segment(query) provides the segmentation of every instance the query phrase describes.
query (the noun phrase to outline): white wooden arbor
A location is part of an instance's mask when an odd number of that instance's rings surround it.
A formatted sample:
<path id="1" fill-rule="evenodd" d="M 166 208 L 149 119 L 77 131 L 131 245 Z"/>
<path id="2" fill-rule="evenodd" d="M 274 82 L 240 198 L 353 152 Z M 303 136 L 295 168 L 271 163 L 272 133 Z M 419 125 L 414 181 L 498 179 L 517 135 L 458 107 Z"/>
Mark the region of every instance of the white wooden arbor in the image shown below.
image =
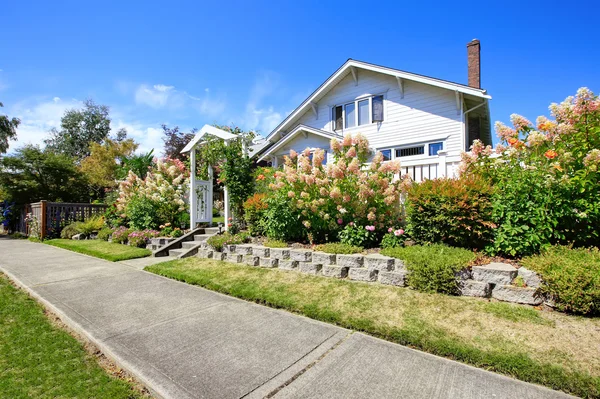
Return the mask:
<path id="1" fill-rule="evenodd" d="M 236 135 L 209 125 L 205 125 L 196 134 L 194 138 L 185 146 L 181 153 L 190 153 L 190 193 L 189 198 L 190 204 L 190 226 L 193 230 L 199 222 L 212 222 L 212 211 L 213 197 L 212 193 L 213 183 L 213 171 L 209 165 L 209 176 L 207 181 L 199 180 L 196 179 L 196 149 L 203 143 L 202 138 L 206 135 L 214 136 L 224 140 L 226 146 L 231 139 L 238 137 Z M 224 192 L 224 205 L 225 229 L 227 230 L 228 221 L 230 216 L 229 199 L 227 187 L 225 185 Z"/>

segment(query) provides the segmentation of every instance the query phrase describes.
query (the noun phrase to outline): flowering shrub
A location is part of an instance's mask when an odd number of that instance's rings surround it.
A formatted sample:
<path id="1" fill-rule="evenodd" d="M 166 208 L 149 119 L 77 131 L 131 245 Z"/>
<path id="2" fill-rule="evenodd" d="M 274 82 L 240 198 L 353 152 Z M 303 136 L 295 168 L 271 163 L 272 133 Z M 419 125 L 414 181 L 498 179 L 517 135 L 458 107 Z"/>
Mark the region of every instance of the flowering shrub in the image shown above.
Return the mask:
<path id="1" fill-rule="evenodd" d="M 363 135 L 346 135 L 341 142 L 336 139 L 331 140 L 331 150 L 335 160 L 333 164 L 323 165 L 325 151 L 319 148 L 312 153 L 309 149 L 300 154 L 293 151 L 285 159 L 283 170 L 276 171 L 274 182 L 268 184 L 273 193 L 267 198 L 268 208 L 265 221 L 267 234 L 277 239 L 306 238 L 312 242 L 335 240 L 346 224 L 353 222 L 360 226 L 373 226 L 377 229 L 383 229 L 387 222 L 397 220 L 399 216 L 399 202 L 401 181 L 394 181 L 394 175 L 399 173 L 399 162 L 384 162 L 382 154 L 378 152 L 367 166 L 367 161 L 370 155 L 369 144 Z"/>
<path id="2" fill-rule="evenodd" d="M 144 179 L 141 179 L 131 171 L 119 187 L 119 196 L 116 202 L 116 208 L 122 218 L 127 218 L 132 228 L 137 229 L 144 229 L 155 228 L 164 223 L 171 223 L 176 221 L 178 215 L 186 210 L 186 204 L 184 200 L 184 195 L 189 173 L 182 162 L 176 159 L 157 160 L 153 167 Z"/>
<path id="3" fill-rule="evenodd" d="M 600 230 L 596 227 L 600 222 L 600 178 L 600 99 L 586 88 L 580 88 L 575 97 L 569 97 L 560 104 L 549 105 L 554 121 L 540 115 L 535 125 L 523 117 L 515 114 L 511 115 L 512 128 L 500 123 L 496 123 L 496 130 L 501 142 L 494 150 L 478 141 L 473 143 L 471 154 L 463 154 L 462 175 L 478 175 L 489 179 L 495 187 L 493 214 L 494 223 L 498 225 L 494 237 L 494 243 L 487 248 L 493 254 L 500 253 L 516 256 L 537 253 L 541 248 L 557 243 L 572 243 L 578 246 L 598 246 L 600 242 Z"/>
<path id="4" fill-rule="evenodd" d="M 371 225 L 367 226 L 359 226 L 350 221 L 338 234 L 338 237 L 341 243 L 346 244 L 351 246 L 362 247 L 371 247 L 377 242 L 376 237 L 375 230 L 375 226 Z"/>
<path id="5" fill-rule="evenodd" d="M 406 239 L 405 230 L 401 229 L 395 229 L 391 227 L 387 230 L 389 231 L 383 237 L 379 246 L 384 249 L 389 248 L 394 248 L 398 247 L 403 246 Z"/>
<path id="6" fill-rule="evenodd" d="M 426 180 L 420 183 L 411 185 L 407 197 L 407 227 L 413 240 L 419 243 L 445 243 L 449 245 L 470 248 L 483 248 L 492 241 L 495 225 L 492 218 L 493 206 L 492 200 L 493 188 L 488 180 L 477 175 L 471 175 L 456 179 L 442 179 Z"/>
<path id="7" fill-rule="evenodd" d="M 244 208 L 244 216 L 248 231 L 253 235 L 260 235 L 264 233 L 264 226 L 263 221 L 265 212 L 268 206 L 266 200 L 265 201 L 267 195 L 263 193 L 256 193 L 245 201 L 243 206 Z"/>
<path id="8" fill-rule="evenodd" d="M 112 234 L 112 242 L 122 244 L 126 244 L 128 240 L 128 237 L 131 231 L 127 228 L 123 226 L 121 226 L 114 230 Z"/>
<path id="9" fill-rule="evenodd" d="M 161 234 L 159 231 L 148 229 L 141 231 L 134 231 L 128 234 L 128 241 L 130 246 L 141 247 L 145 247 L 149 242 L 151 238 L 157 237 Z"/>

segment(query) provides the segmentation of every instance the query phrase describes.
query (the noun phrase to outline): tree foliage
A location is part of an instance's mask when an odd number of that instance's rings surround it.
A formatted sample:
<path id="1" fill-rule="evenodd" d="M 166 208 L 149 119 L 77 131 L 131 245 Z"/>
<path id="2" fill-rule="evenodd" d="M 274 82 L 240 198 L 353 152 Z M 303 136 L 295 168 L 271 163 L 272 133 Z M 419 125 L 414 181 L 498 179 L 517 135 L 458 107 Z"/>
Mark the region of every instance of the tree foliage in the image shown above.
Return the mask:
<path id="1" fill-rule="evenodd" d="M 29 145 L 17 149 L 15 155 L 6 156 L 0 159 L 0 185 L 4 190 L 8 200 L 20 204 L 35 202 L 40 200 L 74 202 L 89 202 L 90 198 L 87 181 L 84 176 L 77 168 L 72 157 L 49 150 L 42 150 L 37 146 Z"/>
<path id="2" fill-rule="evenodd" d="M 187 143 L 191 141 L 198 129 L 194 128 L 188 133 L 181 132 L 178 126 L 170 128 L 165 124 L 161 125 L 163 131 L 164 153 L 165 157 L 173 159 L 178 159 L 183 161 L 186 157 L 181 152 Z"/>
<path id="3" fill-rule="evenodd" d="M 154 162 L 154 158 L 153 156 L 154 150 L 152 150 L 147 153 L 143 154 L 132 154 L 123 158 L 123 163 L 119 177 L 121 178 L 125 178 L 130 170 L 131 171 L 136 174 L 139 178 L 144 179 L 148 173 Z"/>
<path id="4" fill-rule="evenodd" d="M 109 107 L 105 105 L 96 104 L 93 100 L 89 99 L 85 101 L 83 109 L 73 109 L 67 110 L 61 120 L 61 125 L 60 130 L 53 128 L 50 132 L 51 137 L 44 141 L 48 148 L 72 157 L 79 161 L 90 155 L 91 151 L 90 147 L 92 143 L 101 143 L 108 138 L 111 130 L 110 128 Z M 116 134 L 118 138 L 123 137 L 123 131 Z"/>
<path id="5" fill-rule="evenodd" d="M 120 173 L 120 169 L 123 165 L 128 156 L 132 155 L 139 145 L 132 139 L 123 139 L 119 141 L 108 138 L 101 144 L 94 142 L 90 144 L 90 155 L 82 160 L 80 167 L 92 187 L 96 190 L 100 190 L 106 188 L 115 188 L 117 185 L 117 179 Z"/>
<path id="6" fill-rule="evenodd" d="M 0 154 L 6 153 L 8 149 L 9 145 L 9 140 L 16 140 L 16 130 L 20 123 L 20 119 L 12 117 L 12 119 L 5 115 L 0 115 Z M 3 107 L 3 105 L 0 101 L 0 107 Z"/>

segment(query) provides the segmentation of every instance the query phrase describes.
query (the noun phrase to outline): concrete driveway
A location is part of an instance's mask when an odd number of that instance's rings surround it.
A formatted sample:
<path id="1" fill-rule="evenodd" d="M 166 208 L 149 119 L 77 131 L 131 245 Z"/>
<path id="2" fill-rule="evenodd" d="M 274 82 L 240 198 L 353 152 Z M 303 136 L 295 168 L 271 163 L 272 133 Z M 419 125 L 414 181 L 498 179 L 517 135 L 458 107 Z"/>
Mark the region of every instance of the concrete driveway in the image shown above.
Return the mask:
<path id="1" fill-rule="evenodd" d="M 78 332 L 86 336 L 117 363 L 137 376 L 157 397 L 174 398 L 528 398 L 567 398 L 564 394 L 488 372 L 293 314 L 250 303 L 144 272 L 135 264 L 113 263 L 45 245 L 21 240 L 0 239 L 0 270 L 24 288 Z"/>

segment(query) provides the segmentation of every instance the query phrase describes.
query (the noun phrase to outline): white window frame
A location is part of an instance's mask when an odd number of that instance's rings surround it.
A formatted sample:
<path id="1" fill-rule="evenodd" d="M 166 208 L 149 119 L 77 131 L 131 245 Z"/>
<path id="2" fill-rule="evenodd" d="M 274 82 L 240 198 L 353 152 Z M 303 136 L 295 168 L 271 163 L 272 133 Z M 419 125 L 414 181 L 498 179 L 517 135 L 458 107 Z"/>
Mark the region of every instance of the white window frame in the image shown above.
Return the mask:
<path id="1" fill-rule="evenodd" d="M 384 123 L 387 119 L 386 93 L 380 93 L 360 97 L 349 101 L 339 103 L 332 106 L 330 110 L 331 126 L 331 131 L 340 131 L 335 129 L 335 109 L 340 106 L 342 107 L 342 127 L 341 131 L 357 129 L 358 128 L 373 124 L 373 103 L 372 99 L 377 96 L 383 96 L 384 118 L 383 122 L 376 122 L 379 123 Z M 369 103 L 368 123 L 359 125 L 359 108 L 358 103 L 368 99 Z M 354 103 L 355 109 L 355 125 L 352 127 L 346 128 L 346 105 L 350 104 Z"/>
<path id="2" fill-rule="evenodd" d="M 429 147 L 431 144 L 442 143 L 442 149 L 438 151 L 444 151 L 446 147 L 446 139 L 437 139 L 429 141 L 413 143 L 387 147 L 377 148 L 376 151 L 391 150 L 391 160 L 402 159 L 408 160 L 412 159 L 425 158 L 430 158 L 439 157 L 439 154 L 433 155 L 429 155 Z M 423 145 L 424 149 L 424 154 L 406 156 L 404 157 L 396 157 L 396 150 L 398 150 L 415 147 L 418 147 Z"/>

